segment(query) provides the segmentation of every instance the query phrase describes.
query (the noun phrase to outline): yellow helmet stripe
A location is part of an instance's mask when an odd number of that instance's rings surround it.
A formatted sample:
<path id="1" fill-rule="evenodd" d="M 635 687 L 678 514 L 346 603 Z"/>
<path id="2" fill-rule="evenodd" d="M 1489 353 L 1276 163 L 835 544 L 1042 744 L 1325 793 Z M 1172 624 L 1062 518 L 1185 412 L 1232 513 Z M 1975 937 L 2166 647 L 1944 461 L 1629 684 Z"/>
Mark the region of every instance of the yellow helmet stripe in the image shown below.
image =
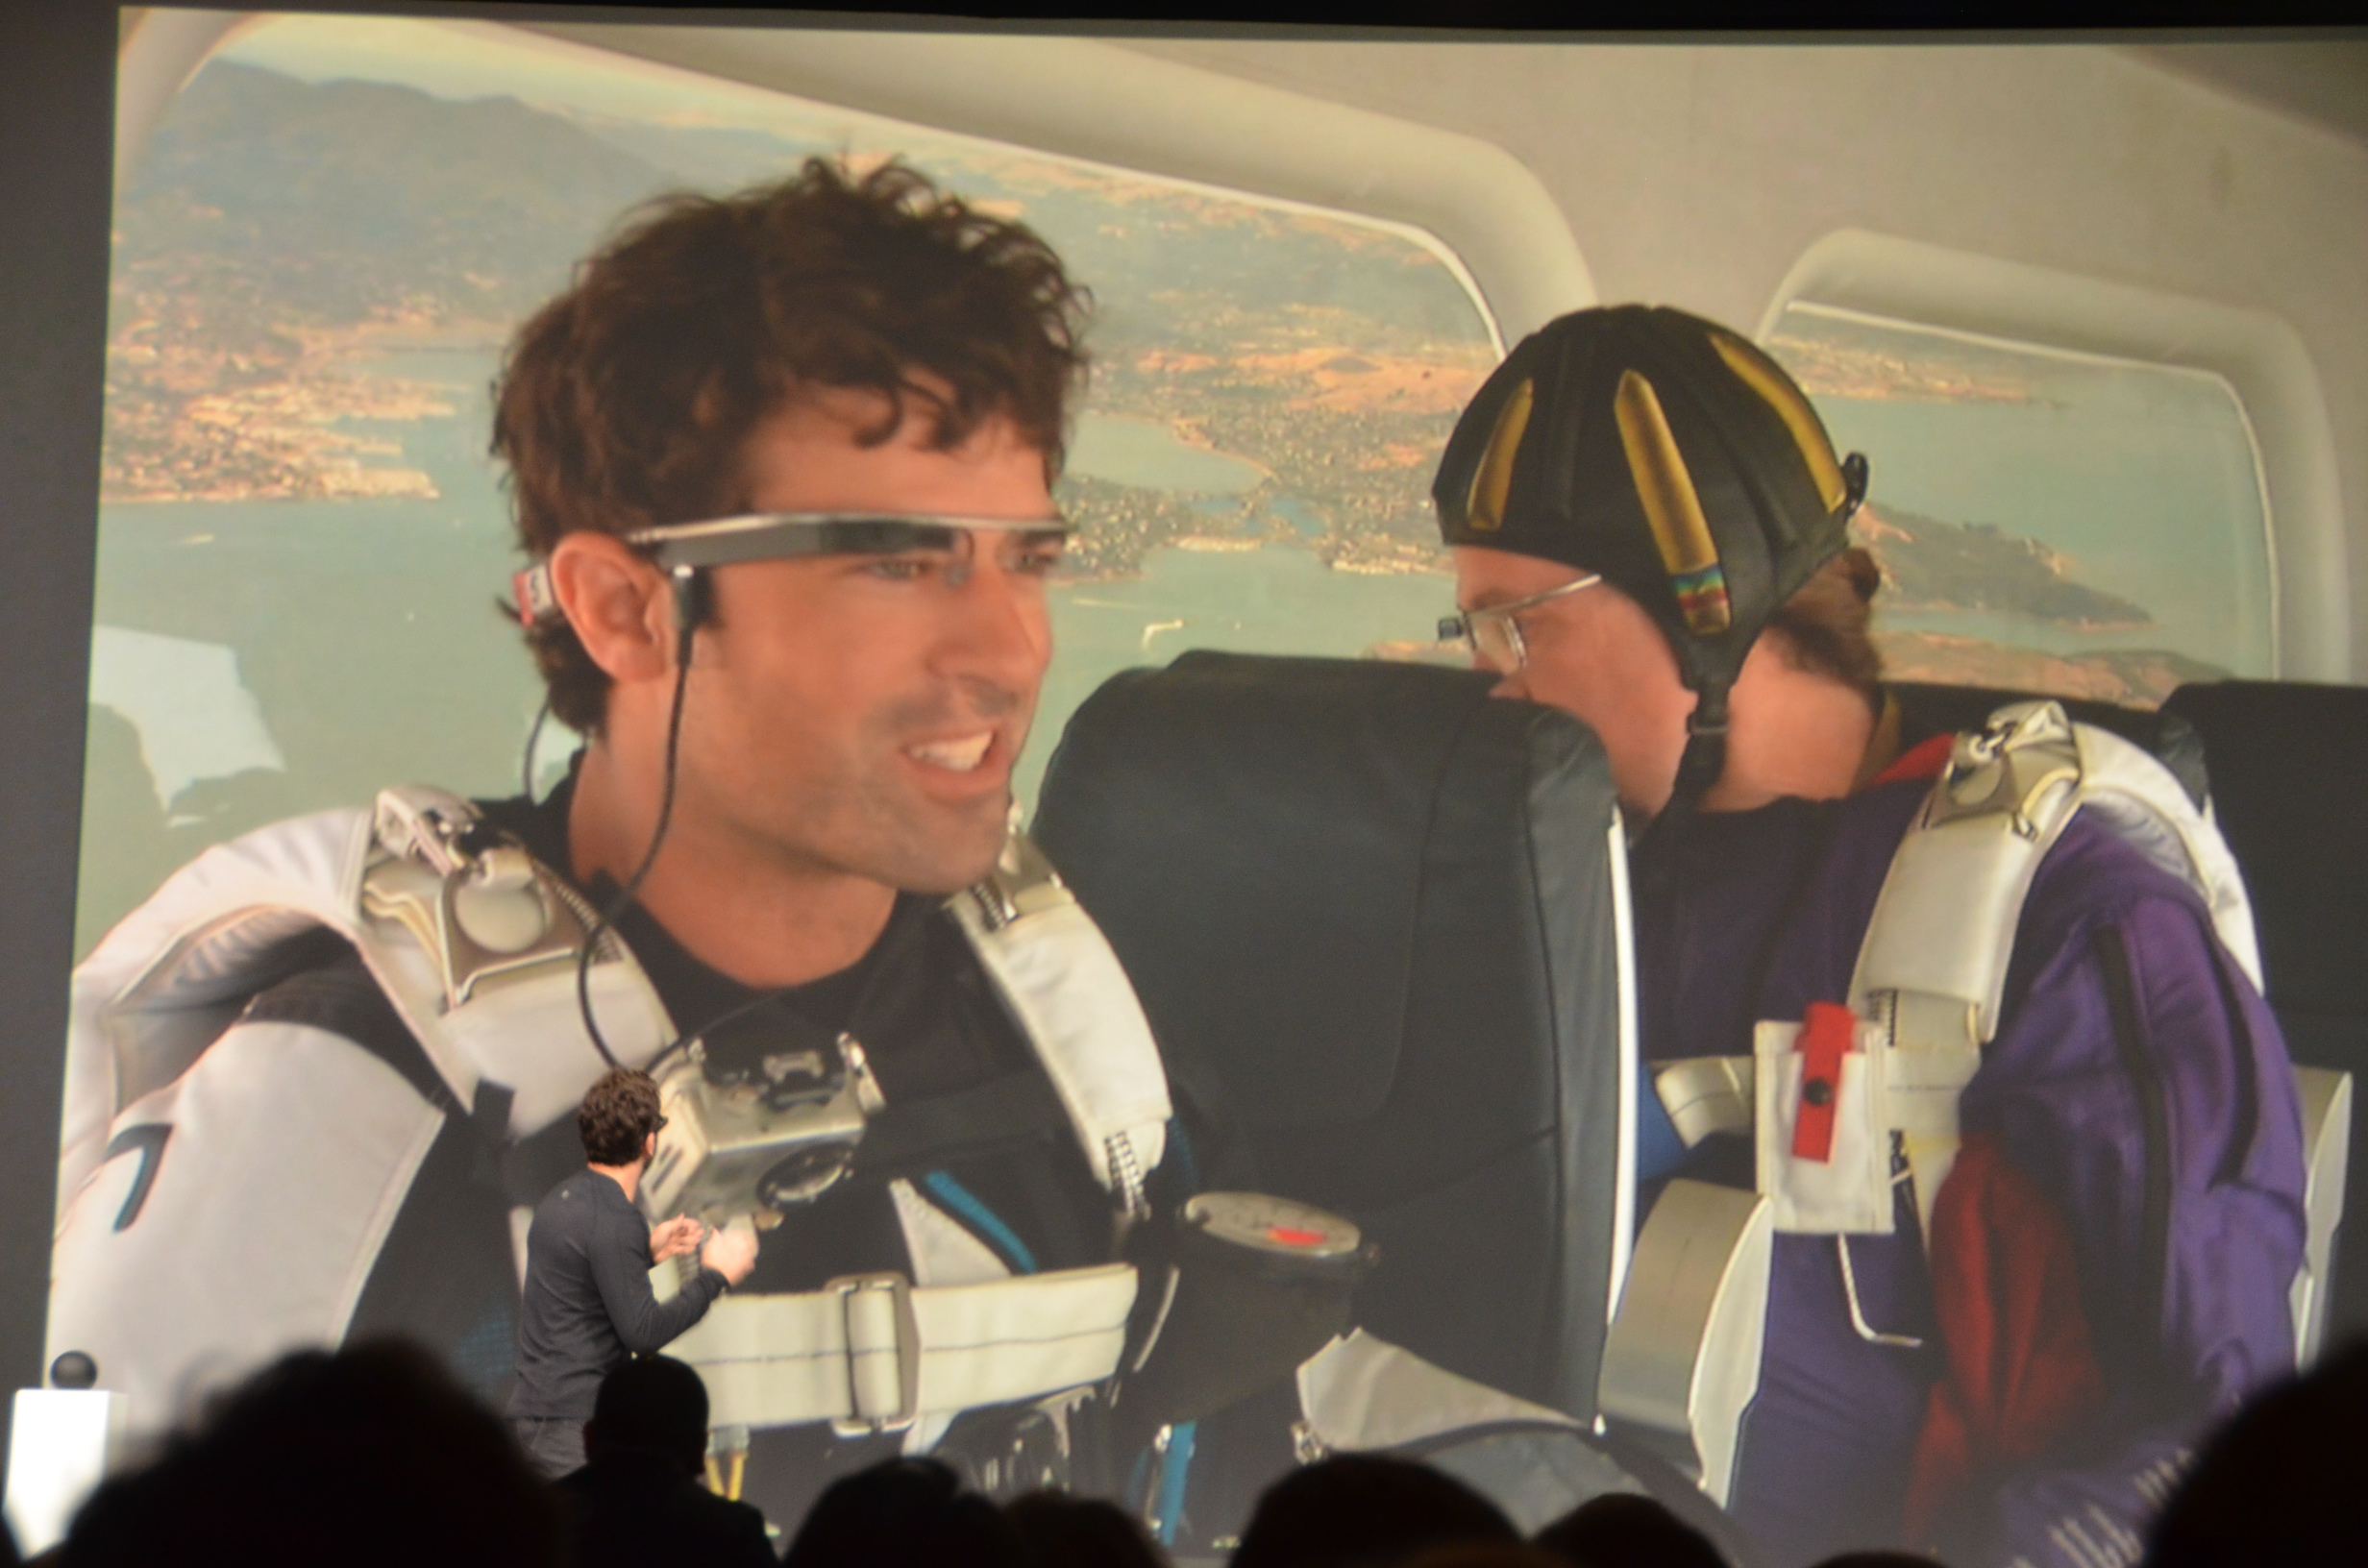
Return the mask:
<path id="1" fill-rule="evenodd" d="M 1475 531 L 1493 532 L 1502 527 L 1517 451 L 1526 429 L 1535 401 L 1533 380 L 1525 378 L 1517 384 L 1498 414 L 1483 457 L 1475 471 L 1467 501 L 1467 525 Z"/>
<path id="2" fill-rule="evenodd" d="M 1776 372 L 1757 351 L 1724 332 L 1710 332 L 1712 344 L 1732 371 L 1771 407 L 1788 430 L 1829 512 L 1840 508 L 1847 495 L 1847 485 L 1828 439 L 1813 408 L 1788 380 Z"/>
<path id="3" fill-rule="evenodd" d="M 1615 413 L 1629 469 L 1661 556 L 1678 596 L 1689 628 L 1700 635 L 1715 635 L 1732 625 L 1732 613 L 1718 554 L 1697 493 L 1654 388 L 1644 377 L 1632 369 L 1623 373 L 1615 395 Z"/>

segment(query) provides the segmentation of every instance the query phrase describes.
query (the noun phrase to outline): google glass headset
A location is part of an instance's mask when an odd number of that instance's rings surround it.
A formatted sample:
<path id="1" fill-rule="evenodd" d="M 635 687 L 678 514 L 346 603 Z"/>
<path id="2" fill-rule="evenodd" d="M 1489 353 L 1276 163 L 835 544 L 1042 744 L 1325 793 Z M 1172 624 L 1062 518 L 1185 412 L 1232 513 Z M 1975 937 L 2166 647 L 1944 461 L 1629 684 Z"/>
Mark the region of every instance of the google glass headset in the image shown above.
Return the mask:
<path id="1" fill-rule="evenodd" d="M 945 514 L 762 513 L 643 529 L 622 536 L 627 544 L 652 551 L 655 564 L 679 580 L 704 568 L 752 561 L 843 554 L 897 554 L 912 551 L 955 551 L 963 535 L 977 532 L 1017 533 L 1024 543 L 1064 541 L 1071 532 L 1066 519 L 1008 519 Z M 522 624 L 530 626 L 561 615 L 547 560 L 517 573 L 512 579 L 517 614 Z"/>

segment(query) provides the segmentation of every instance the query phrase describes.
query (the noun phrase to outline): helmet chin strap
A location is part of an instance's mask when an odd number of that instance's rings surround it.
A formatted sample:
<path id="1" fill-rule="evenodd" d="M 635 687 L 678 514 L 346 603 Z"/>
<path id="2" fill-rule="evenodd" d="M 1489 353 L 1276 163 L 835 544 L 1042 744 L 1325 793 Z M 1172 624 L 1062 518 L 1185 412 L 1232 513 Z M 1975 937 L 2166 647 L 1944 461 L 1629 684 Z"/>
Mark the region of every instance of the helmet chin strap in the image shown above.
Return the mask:
<path id="1" fill-rule="evenodd" d="M 1667 876 L 1673 868 L 1668 856 L 1645 853 L 1648 849 L 1669 844 L 1700 810 L 1702 799 L 1722 776 L 1726 763 L 1729 716 L 1725 684 L 1706 685 L 1699 690 L 1697 704 L 1687 720 L 1688 741 L 1679 760 L 1669 799 L 1633 842 L 1632 850 L 1643 859 L 1642 875 L 1654 879 Z"/>

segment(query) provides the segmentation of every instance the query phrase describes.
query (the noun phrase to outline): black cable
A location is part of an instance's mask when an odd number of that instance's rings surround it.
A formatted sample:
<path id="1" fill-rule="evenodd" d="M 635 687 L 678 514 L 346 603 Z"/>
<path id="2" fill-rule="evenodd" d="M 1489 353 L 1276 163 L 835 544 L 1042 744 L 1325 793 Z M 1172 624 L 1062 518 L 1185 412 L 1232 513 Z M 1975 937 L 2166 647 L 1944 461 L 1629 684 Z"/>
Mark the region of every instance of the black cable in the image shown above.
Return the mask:
<path id="1" fill-rule="evenodd" d="M 581 1019 L 597 1051 L 612 1069 L 622 1066 L 604 1038 L 589 1003 L 588 978 L 592 955 L 600 941 L 633 898 L 655 862 L 669 826 L 676 795 L 679 736 L 695 625 L 689 616 L 680 614 L 677 677 L 674 686 L 665 754 L 663 789 L 659 813 L 649 849 L 626 885 L 603 911 L 580 949 L 577 967 L 577 995 Z"/>
<path id="2" fill-rule="evenodd" d="M 547 694 L 530 729 L 522 760 L 522 793 L 529 806 L 535 804 L 534 763 L 540 734 L 552 712 L 552 699 Z"/>
<path id="3" fill-rule="evenodd" d="M 867 953 L 866 958 L 874 966 L 847 1012 L 845 1027 L 838 1031 L 861 1041 L 864 1036 L 854 1027 L 865 1018 L 885 976 L 913 939 L 907 932 L 919 930 L 920 921 L 900 922 L 893 908 L 885 936 L 888 945 Z M 763 992 L 731 1008 L 697 1029 L 680 1034 L 654 1056 L 644 1069 L 654 1077 L 661 1066 L 676 1052 L 771 1003 L 781 1000 L 809 982 L 800 982 Z M 809 1025 L 826 1033 L 833 1033 L 797 1009 Z"/>

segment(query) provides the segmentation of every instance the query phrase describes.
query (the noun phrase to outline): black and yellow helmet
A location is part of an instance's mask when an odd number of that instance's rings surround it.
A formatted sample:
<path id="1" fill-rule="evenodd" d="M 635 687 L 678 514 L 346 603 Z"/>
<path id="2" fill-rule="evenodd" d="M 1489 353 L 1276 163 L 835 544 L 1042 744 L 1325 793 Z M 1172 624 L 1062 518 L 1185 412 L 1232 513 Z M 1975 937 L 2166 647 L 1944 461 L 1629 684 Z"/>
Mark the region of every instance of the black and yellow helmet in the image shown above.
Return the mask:
<path id="1" fill-rule="evenodd" d="M 1739 334 L 1675 308 L 1625 306 L 1583 310 L 1561 317 L 1517 344 L 1467 407 L 1447 444 L 1432 489 L 1445 541 L 1551 559 L 1602 576 L 1643 606 L 1666 635 L 1686 682 L 1700 697 L 1678 793 L 1698 794 L 1722 769 L 1727 695 L 1751 645 L 1776 610 L 1846 544 L 1846 524 L 1866 491 L 1864 458 L 1839 459 L 1807 397 L 1782 367 Z"/>

